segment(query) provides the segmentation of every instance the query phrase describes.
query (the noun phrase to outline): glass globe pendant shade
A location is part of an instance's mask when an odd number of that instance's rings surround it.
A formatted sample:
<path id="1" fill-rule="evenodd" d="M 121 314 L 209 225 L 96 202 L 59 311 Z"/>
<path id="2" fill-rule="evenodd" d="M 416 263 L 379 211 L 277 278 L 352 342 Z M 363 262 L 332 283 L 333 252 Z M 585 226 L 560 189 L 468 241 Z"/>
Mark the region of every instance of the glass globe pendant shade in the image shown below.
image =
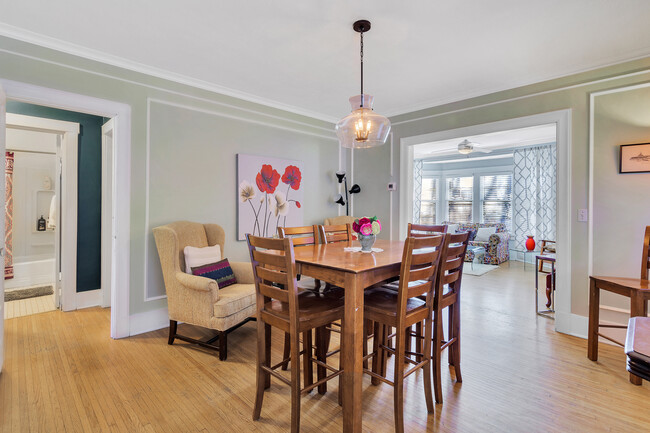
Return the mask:
<path id="1" fill-rule="evenodd" d="M 350 148 L 367 148 L 382 145 L 385 143 L 390 132 L 391 126 L 389 119 L 379 114 L 375 113 L 372 109 L 372 105 L 374 101 L 374 97 L 367 94 L 353 96 L 349 99 L 351 106 L 352 112 L 337 123 L 336 128 L 336 132 L 340 143 L 343 147 Z"/>

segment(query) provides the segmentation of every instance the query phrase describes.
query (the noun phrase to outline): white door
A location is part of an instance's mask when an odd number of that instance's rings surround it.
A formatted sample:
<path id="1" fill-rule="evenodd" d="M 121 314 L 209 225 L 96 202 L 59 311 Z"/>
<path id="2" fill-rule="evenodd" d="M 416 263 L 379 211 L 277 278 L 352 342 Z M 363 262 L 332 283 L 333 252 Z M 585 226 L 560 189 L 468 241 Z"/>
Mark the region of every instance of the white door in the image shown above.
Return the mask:
<path id="1" fill-rule="evenodd" d="M 6 147 L 6 94 L 0 84 L 0 153 L 2 161 L 6 161 L 5 151 Z M 4 356 L 4 269 L 1 276 L 0 277 L 0 374 L 2 371 Z M 5 207 L 3 205 L 0 209 L 0 240 L 1 244 L 0 249 L 0 261 L 4 267 L 4 257 L 5 253 L 4 249 L 5 229 L 5 212 L 1 209 Z M 0 184 L 0 197 L 5 201 L 5 181 L 3 175 Z M 4 170 L 1 172 L 4 174 Z"/>
<path id="2" fill-rule="evenodd" d="M 115 219 L 113 203 L 114 192 L 113 163 L 115 132 L 114 120 L 112 119 L 102 126 L 102 171 L 101 226 L 101 275 L 102 307 L 111 307 L 111 289 L 114 279 L 112 274 L 114 255 L 114 244 L 113 240 L 115 231 Z"/>

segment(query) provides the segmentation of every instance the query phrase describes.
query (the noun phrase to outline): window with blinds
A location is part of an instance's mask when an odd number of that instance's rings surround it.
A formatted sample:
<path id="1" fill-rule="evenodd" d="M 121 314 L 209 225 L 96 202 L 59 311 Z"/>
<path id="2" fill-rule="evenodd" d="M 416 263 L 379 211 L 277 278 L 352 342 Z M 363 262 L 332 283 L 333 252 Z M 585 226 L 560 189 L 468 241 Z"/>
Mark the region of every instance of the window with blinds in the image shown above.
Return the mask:
<path id="1" fill-rule="evenodd" d="M 467 177 L 459 177 L 447 178 L 447 192 L 448 214 L 448 221 L 456 223 L 472 223 L 473 180 L 473 176 Z"/>
<path id="2" fill-rule="evenodd" d="M 504 223 L 510 228 L 512 215 L 512 174 L 501 174 L 499 175 L 489 175 L 480 177 L 482 220 L 483 223 Z"/>
<path id="3" fill-rule="evenodd" d="M 420 224 L 425 224 L 429 225 L 436 224 L 436 207 L 438 199 L 438 178 L 423 178 L 422 181 L 421 204 L 420 211 Z"/>

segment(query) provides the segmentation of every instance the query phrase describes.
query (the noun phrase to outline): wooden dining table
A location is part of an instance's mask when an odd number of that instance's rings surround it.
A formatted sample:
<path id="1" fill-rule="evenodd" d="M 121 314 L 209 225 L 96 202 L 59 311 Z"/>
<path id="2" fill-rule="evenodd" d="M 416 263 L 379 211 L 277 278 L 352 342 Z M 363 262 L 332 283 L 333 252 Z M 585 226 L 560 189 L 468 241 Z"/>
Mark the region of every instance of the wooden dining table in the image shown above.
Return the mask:
<path id="1" fill-rule="evenodd" d="M 379 282 L 399 276 L 404 243 L 403 241 L 377 240 L 374 247 L 384 251 L 368 253 L 344 251 L 345 247 L 358 246 L 358 242 L 343 242 L 294 247 L 296 265 L 299 273 L 344 288 L 345 294 L 345 307 L 342 335 L 341 363 L 344 371 L 342 388 L 343 396 L 343 432 L 362 432 L 362 426 L 363 331 L 364 321 L 364 290 Z"/>

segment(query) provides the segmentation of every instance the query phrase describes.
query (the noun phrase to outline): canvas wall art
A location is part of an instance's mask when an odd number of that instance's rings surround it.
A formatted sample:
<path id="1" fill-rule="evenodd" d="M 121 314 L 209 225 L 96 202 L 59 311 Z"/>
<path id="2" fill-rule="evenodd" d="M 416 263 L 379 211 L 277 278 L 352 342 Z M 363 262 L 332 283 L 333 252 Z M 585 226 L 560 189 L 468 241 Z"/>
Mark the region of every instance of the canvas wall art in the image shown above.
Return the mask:
<path id="1" fill-rule="evenodd" d="M 245 240 L 247 232 L 257 236 L 271 237 L 277 234 L 277 227 L 303 226 L 303 210 L 302 206 L 303 190 L 302 182 L 303 168 L 302 162 L 298 161 L 272 157 L 237 154 L 238 213 L 238 240 Z"/>
<path id="2" fill-rule="evenodd" d="M 650 172 L 650 143 L 640 143 L 638 144 L 629 144 L 620 146 L 620 155 L 619 162 L 620 160 L 619 173 L 646 173 Z"/>

